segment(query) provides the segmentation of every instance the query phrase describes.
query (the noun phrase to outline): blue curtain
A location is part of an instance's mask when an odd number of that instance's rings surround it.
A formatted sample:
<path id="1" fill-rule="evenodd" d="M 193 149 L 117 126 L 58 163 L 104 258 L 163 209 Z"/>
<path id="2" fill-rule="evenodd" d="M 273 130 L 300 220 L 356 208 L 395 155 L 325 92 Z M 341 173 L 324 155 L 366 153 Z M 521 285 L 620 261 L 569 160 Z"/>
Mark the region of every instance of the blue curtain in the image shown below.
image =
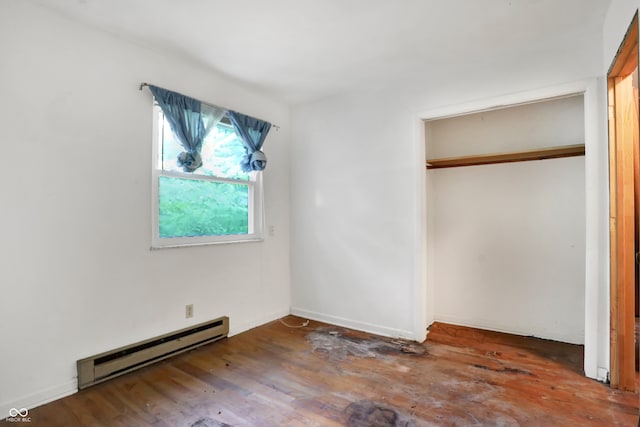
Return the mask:
<path id="1" fill-rule="evenodd" d="M 183 147 L 185 151 L 179 154 L 178 159 L 178 165 L 182 167 L 185 172 L 193 172 L 202 166 L 202 159 L 200 154 L 203 142 L 211 126 L 205 126 L 205 119 L 203 116 L 202 103 L 195 99 L 161 88 L 149 84 L 150 90 L 161 108 L 173 132 Z"/>
<path id="2" fill-rule="evenodd" d="M 241 162 L 241 169 L 246 172 L 264 170 L 266 166 L 267 160 L 265 155 L 261 150 L 264 141 L 271 127 L 270 123 L 232 111 L 226 113 L 245 146 L 245 154 Z"/>

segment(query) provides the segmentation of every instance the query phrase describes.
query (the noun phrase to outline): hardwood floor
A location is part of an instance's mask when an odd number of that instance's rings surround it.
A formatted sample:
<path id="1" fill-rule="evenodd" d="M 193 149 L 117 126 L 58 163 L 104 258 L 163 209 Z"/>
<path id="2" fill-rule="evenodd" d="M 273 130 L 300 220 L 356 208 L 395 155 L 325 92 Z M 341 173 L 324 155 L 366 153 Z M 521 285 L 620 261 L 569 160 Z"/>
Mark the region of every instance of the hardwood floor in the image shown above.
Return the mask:
<path id="1" fill-rule="evenodd" d="M 68 397 L 34 409 L 29 414 L 32 426 L 63 427 L 86 426 L 183 426 L 187 427 L 240 426 L 454 426 L 635 426 L 638 418 L 638 394 L 611 390 L 608 386 L 583 377 L 581 373 L 582 347 L 440 324 L 431 327 L 428 341 L 422 345 L 353 331 L 312 321 L 306 328 L 290 329 L 277 321 L 90 388 Z M 286 320 L 290 324 L 300 323 L 301 319 L 289 316 Z"/>

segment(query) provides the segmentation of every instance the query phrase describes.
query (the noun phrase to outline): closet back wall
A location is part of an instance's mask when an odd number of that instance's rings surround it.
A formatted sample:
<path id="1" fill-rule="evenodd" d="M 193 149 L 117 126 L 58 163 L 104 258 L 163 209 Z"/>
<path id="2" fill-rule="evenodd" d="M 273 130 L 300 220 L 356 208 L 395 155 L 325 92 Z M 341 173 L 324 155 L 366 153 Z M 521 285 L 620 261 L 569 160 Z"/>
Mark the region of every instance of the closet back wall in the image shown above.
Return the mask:
<path id="1" fill-rule="evenodd" d="M 585 209 L 584 156 L 559 159 L 429 170 L 431 188 L 428 224 L 433 246 L 430 265 L 434 289 L 434 320 L 579 344 L 584 343 Z M 427 158 L 435 158 L 504 152 L 514 152 L 540 148 L 584 143 L 583 97 L 577 96 L 544 102 L 426 122 Z"/>

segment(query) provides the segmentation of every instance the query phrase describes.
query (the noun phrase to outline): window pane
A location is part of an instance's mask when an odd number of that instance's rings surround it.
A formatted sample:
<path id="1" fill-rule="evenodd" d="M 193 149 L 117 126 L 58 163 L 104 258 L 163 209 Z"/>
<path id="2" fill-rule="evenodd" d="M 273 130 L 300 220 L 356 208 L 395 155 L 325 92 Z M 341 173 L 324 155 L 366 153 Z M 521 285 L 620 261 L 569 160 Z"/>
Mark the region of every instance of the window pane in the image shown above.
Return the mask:
<path id="1" fill-rule="evenodd" d="M 224 235 L 248 234 L 248 185 L 201 181 L 160 176 L 159 181 L 159 236 L 163 238 Z"/>
<path id="2" fill-rule="evenodd" d="M 249 175 L 241 170 L 240 162 L 245 152 L 245 147 L 237 135 L 232 125 L 228 124 L 226 120 L 218 123 L 210 132 L 204 142 L 201 152 L 203 166 L 192 173 L 202 175 L 249 180 Z M 177 157 L 184 150 L 174 135 L 162 112 L 160 112 L 162 125 L 160 129 L 162 145 L 162 169 L 169 171 L 183 171 L 177 162 Z"/>

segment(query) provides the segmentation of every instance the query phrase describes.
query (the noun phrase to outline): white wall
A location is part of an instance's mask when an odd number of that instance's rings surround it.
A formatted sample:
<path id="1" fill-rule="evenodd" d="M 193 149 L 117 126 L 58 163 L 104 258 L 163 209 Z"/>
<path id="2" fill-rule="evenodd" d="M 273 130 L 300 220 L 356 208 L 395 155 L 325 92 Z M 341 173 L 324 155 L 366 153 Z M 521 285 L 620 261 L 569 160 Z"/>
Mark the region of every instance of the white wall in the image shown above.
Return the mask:
<path id="1" fill-rule="evenodd" d="M 435 190 L 433 205 L 435 250 L 434 317 L 438 321 L 580 344 L 584 343 L 585 241 L 584 157 L 566 159 L 436 170 L 432 171 Z"/>
<path id="2" fill-rule="evenodd" d="M 94 31 L 25 2 L 0 2 L 0 94 L 2 165 L 0 169 L 2 242 L 0 249 L 0 287 L 3 304 L 0 319 L 0 418 L 12 407 L 30 407 L 76 390 L 75 360 L 223 315 L 230 316 L 232 335 L 289 313 L 290 301 L 289 252 L 289 108 L 262 95 L 179 58 L 153 52 L 116 37 Z M 150 251 L 151 96 L 147 90 L 140 92 L 137 87 L 143 80 L 269 120 L 282 128 L 271 133 L 264 146 L 270 165 L 264 175 L 267 223 L 275 226 L 276 234 L 263 242 Z M 185 320 L 184 305 L 195 304 L 195 318 Z"/>
<path id="3" fill-rule="evenodd" d="M 430 170 L 432 209 L 428 212 L 434 245 L 433 254 L 434 318 L 439 321 L 581 344 L 584 340 L 585 274 L 585 186 L 584 157 L 505 164 Z M 427 158 L 435 158 L 515 151 L 584 143 L 584 114 L 582 95 L 428 122 Z"/>
<path id="4" fill-rule="evenodd" d="M 414 168 L 406 166 L 415 158 L 412 144 L 402 143 L 412 139 L 412 123 L 410 113 L 397 114 L 398 106 L 385 102 L 389 109 L 371 108 L 383 100 L 373 95 L 360 98 L 342 97 L 297 108 L 293 117 L 292 172 L 292 241 L 291 264 L 296 286 L 292 290 L 292 312 L 312 318 L 388 335 L 414 337 L 413 285 L 415 278 L 415 260 L 412 249 L 415 236 L 414 213 L 406 210 L 415 203 Z M 380 144 L 380 140 L 398 142 Z"/>
<path id="5" fill-rule="evenodd" d="M 497 109 L 484 112 L 467 114 L 454 117 L 424 122 L 429 129 L 429 137 L 426 143 L 427 158 L 441 158 L 482 154 L 505 153 L 576 144 L 584 144 L 584 110 L 583 97 L 579 95 L 560 98 Z"/>
<path id="6" fill-rule="evenodd" d="M 602 74 L 601 33 L 595 31 L 563 45 L 560 40 L 550 54 L 525 52 L 504 58 L 486 56 L 480 64 L 466 64 L 464 56 L 452 60 L 449 74 L 440 79 L 426 80 L 423 85 L 404 86 L 402 80 L 393 86 L 371 89 L 366 93 L 354 92 L 295 107 L 292 111 L 292 171 L 291 184 L 292 234 L 292 312 L 391 335 L 412 335 L 417 338 L 424 337 L 424 327 L 433 317 L 433 301 L 420 301 L 420 294 L 432 295 L 433 290 L 425 284 L 434 273 L 428 269 L 426 255 L 432 247 L 425 220 L 433 203 L 424 196 L 431 183 L 427 181 L 424 169 L 424 134 L 419 125 L 423 112 L 476 104 L 487 106 L 485 100 L 519 98 L 519 93 L 534 92 L 545 93 L 547 88 L 583 81 L 595 82 Z M 603 292 L 608 285 L 602 273 L 606 260 L 601 253 L 608 246 L 600 240 L 608 226 L 606 216 L 600 216 L 599 206 L 607 206 L 601 189 L 606 187 L 607 175 L 598 162 L 602 154 L 595 147 L 606 146 L 606 124 L 604 136 L 601 132 L 604 121 L 585 122 L 588 152 L 585 158 L 585 179 L 587 211 L 586 269 L 585 282 Z M 601 100 L 591 89 L 584 101 L 590 116 Z M 596 338 L 598 348 L 606 347 L 608 338 L 602 338 L 608 319 L 597 318 L 601 333 Z M 601 309 L 601 298 L 589 303 Z"/>
<path id="7" fill-rule="evenodd" d="M 635 14 L 640 7 L 640 1 L 636 0 L 612 0 L 605 19 L 603 31 L 603 61 L 602 66 L 604 76 L 611 65 Z"/>

